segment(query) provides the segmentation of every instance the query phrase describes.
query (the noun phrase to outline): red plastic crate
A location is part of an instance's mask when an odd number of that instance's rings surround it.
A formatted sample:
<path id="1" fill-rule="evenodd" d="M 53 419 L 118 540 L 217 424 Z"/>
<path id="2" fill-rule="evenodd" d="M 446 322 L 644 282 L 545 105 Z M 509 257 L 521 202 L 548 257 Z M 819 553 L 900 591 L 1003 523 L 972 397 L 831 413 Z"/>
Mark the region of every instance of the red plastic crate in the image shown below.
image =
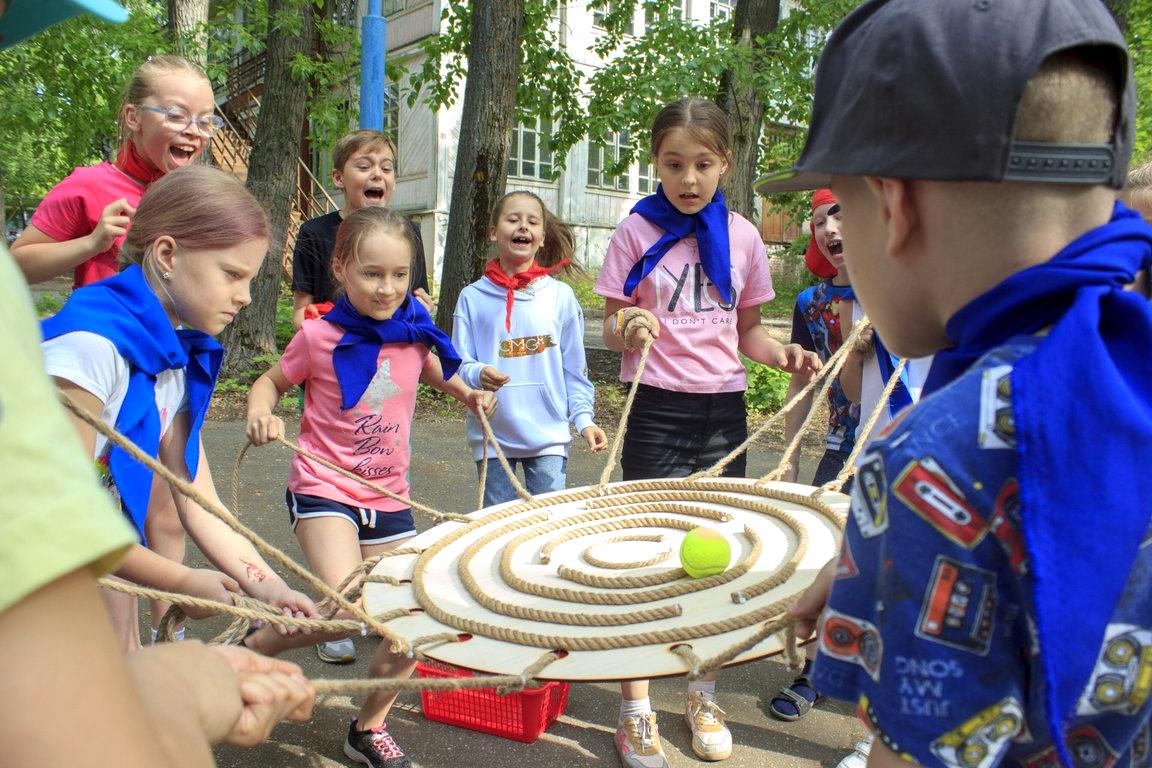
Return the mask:
<path id="1" fill-rule="evenodd" d="M 568 699 L 569 687 L 567 683 L 549 682 L 538 688 L 527 689 L 504 696 L 497 695 L 495 688 L 465 689 L 450 691 L 437 691 L 421 690 L 422 709 L 427 719 L 531 744 L 563 713 Z M 418 677 L 438 678 L 471 677 L 473 672 L 438 662 L 418 662 L 416 668 Z"/>

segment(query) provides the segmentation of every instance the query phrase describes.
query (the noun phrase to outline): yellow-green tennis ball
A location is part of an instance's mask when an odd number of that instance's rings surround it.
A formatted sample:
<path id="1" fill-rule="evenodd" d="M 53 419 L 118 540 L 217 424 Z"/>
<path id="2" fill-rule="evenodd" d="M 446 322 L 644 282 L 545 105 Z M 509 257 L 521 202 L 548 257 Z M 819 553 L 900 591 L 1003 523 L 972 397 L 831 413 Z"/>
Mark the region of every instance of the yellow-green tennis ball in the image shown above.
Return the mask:
<path id="1" fill-rule="evenodd" d="M 689 531 L 683 539 L 680 549 L 680 558 L 682 566 L 688 575 L 693 578 L 701 578 L 721 573 L 728 568 L 731 556 L 731 547 L 727 538 L 717 531 L 706 527 L 698 527 Z"/>

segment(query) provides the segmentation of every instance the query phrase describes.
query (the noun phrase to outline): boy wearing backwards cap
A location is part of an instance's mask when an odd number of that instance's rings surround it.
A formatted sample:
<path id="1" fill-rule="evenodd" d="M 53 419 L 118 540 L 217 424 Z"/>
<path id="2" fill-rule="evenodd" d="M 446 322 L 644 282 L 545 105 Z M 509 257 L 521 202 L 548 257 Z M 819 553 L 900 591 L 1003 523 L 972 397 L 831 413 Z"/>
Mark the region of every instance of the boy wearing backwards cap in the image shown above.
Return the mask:
<path id="1" fill-rule="evenodd" d="M 761 192 L 830 184 L 843 205 L 849 270 L 856 292 L 887 346 L 901 357 L 937 353 L 921 401 L 872 446 L 860 470 L 842 552 L 793 610 L 805 630 L 824 606 L 814 683 L 826 694 L 858 702 L 860 714 L 877 738 L 868 766 L 1136 766 L 1149 760 L 1149 668 L 1152 655 L 1152 549 L 1149 545 L 1149 503 L 1142 499 L 1152 427 L 1152 311 L 1144 296 L 1123 288 L 1152 263 L 1152 228 L 1115 200 L 1130 154 L 1135 99 L 1123 37 L 1099 0 L 973 0 L 871 0 L 849 15 L 829 39 L 818 68 L 811 130 L 793 178 L 768 178 Z"/>

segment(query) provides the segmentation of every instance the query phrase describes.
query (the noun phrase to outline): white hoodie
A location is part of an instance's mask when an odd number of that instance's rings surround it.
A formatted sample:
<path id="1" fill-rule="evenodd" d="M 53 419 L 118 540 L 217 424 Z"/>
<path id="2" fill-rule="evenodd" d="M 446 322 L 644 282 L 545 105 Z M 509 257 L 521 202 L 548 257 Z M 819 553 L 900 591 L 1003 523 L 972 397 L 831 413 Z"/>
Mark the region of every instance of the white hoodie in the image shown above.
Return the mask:
<path id="1" fill-rule="evenodd" d="M 455 309 L 452 342 L 463 361 L 458 373 L 469 386 L 480 389 L 480 373 L 489 364 L 511 378 L 496 394 L 500 403 L 490 422 L 501 448 L 510 459 L 552 455 L 567 456 L 572 424 L 579 433 L 593 424 L 594 389 L 587 378 L 582 311 L 569 286 L 546 275 L 515 292 L 509 332 L 505 328 L 507 290 L 483 276 L 462 291 Z M 478 420 L 470 414 L 467 421 L 468 437 L 476 460 L 483 458 L 482 433 Z"/>

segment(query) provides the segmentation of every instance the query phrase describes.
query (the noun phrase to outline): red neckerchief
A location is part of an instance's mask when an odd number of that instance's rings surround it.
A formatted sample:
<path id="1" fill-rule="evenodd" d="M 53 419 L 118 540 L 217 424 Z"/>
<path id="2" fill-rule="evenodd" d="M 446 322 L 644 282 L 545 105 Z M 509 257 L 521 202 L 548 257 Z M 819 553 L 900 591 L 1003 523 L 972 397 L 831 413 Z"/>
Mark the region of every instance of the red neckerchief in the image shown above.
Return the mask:
<path id="1" fill-rule="evenodd" d="M 140 154 L 133 141 L 129 139 L 122 147 L 113 165 L 131 178 L 147 186 L 164 175 L 164 171 L 158 169 Z"/>
<path id="2" fill-rule="evenodd" d="M 305 307 L 304 314 L 304 319 L 320 319 L 335 307 L 333 302 L 312 303 Z"/>
<path id="3" fill-rule="evenodd" d="M 503 272 L 498 259 L 494 258 L 487 264 L 484 275 L 497 285 L 507 289 L 506 302 L 506 330 L 510 331 L 511 316 L 514 300 L 514 291 L 522 289 L 539 277 L 550 275 L 564 268 L 570 263 L 570 259 L 564 259 L 552 267 L 542 267 L 534 262 L 528 269 L 510 277 Z"/>

